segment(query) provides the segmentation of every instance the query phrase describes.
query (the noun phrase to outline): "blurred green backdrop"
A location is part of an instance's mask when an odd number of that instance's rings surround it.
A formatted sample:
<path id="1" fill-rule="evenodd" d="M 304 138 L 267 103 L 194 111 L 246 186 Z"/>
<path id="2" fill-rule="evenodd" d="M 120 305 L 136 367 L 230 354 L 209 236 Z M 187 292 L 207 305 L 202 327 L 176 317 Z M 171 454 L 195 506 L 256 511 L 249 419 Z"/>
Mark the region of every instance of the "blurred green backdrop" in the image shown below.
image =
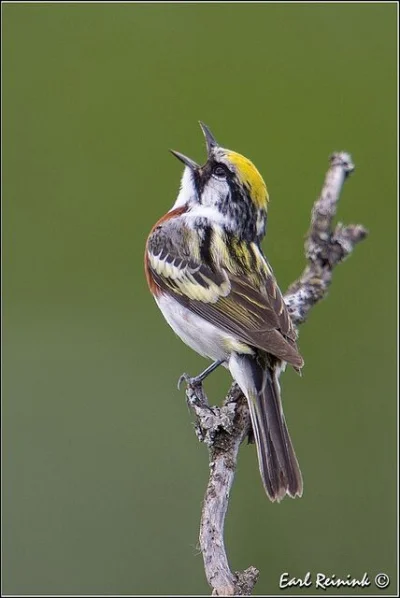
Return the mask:
<path id="1" fill-rule="evenodd" d="M 206 154 L 198 120 L 205 120 L 221 143 L 252 158 L 266 178 L 271 197 L 269 233 L 265 248 L 283 289 L 299 274 L 304 264 L 303 247 L 311 206 L 319 191 L 331 151 L 346 149 L 353 155 L 357 171 L 345 186 L 338 219 L 362 223 L 370 229 L 370 236 L 336 272 L 329 298 L 316 308 L 301 331 L 300 346 L 307 364 L 302 379 L 289 370 L 282 379 L 285 410 L 305 480 L 304 499 L 272 504 L 265 498 L 259 477 L 254 447 L 243 446 L 225 534 L 233 569 L 255 565 L 262 571 L 256 593 L 277 593 L 280 573 L 303 577 L 306 572 L 373 577 L 382 570 L 393 578 L 387 593 L 395 593 L 396 557 L 396 5 L 177 5 L 3 5 L 3 232 L 4 242 L 3 561 L 4 593 L 208 594 L 197 542 L 200 509 L 208 472 L 206 448 L 197 443 L 183 393 L 175 389 L 181 371 L 197 373 L 206 363 L 174 337 L 148 292 L 142 269 L 144 243 L 151 225 L 173 204 L 182 168 L 167 151 L 171 146 L 201 161 Z M 228 373 L 218 371 L 206 384 L 211 401 L 220 402 L 229 384 Z M 375 594 L 374 585 L 362 590 L 329 590 L 327 594 Z"/>

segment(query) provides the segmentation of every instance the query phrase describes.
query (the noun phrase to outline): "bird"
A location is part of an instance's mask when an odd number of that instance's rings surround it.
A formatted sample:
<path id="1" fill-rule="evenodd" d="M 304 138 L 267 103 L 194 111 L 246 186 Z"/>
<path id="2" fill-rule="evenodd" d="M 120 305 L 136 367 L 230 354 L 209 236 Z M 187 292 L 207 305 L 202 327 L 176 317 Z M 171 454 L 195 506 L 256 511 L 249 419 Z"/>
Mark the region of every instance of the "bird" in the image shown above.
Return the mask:
<path id="1" fill-rule="evenodd" d="M 282 405 L 279 376 L 289 363 L 299 374 L 304 363 L 297 346 L 297 335 L 272 269 L 260 245 L 266 234 L 269 195 L 263 177 L 252 162 L 241 154 L 220 146 L 208 127 L 200 121 L 206 144 L 207 160 L 203 166 L 176 150 L 169 151 L 185 165 L 175 205 L 152 227 L 146 242 L 144 264 L 148 286 L 166 321 L 185 344 L 202 356 L 212 360 L 212 364 L 191 381 L 199 384 L 214 370 L 221 365 L 227 368 L 247 399 L 261 478 L 267 495 L 271 501 L 280 502 L 285 496 L 300 497 L 303 491 L 302 476 L 286 423 Z"/>

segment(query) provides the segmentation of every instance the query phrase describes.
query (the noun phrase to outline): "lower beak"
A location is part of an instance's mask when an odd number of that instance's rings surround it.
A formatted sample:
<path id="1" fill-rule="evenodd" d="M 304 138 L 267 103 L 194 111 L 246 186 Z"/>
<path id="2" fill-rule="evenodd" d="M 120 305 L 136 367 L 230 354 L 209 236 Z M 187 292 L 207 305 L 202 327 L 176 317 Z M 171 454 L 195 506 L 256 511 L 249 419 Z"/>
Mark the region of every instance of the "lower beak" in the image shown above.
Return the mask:
<path id="1" fill-rule="evenodd" d="M 176 157 L 187 166 L 193 170 L 197 170 L 201 167 L 194 161 L 181 153 L 174 150 L 170 150 L 172 154 Z"/>

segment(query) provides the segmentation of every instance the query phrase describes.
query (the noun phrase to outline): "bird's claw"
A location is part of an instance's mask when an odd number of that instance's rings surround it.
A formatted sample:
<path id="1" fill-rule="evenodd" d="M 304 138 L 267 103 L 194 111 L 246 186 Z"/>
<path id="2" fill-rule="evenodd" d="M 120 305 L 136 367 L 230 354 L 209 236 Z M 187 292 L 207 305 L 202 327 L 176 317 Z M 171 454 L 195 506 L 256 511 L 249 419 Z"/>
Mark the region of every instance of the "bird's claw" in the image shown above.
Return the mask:
<path id="1" fill-rule="evenodd" d="M 207 398 L 205 394 L 202 382 L 203 382 L 203 378 L 200 376 L 195 377 L 191 377 L 187 374 L 183 373 L 180 377 L 178 381 L 178 390 L 184 382 L 186 385 L 186 402 L 189 408 L 193 408 L 194 405 L 211 411 L 213 410 L 209 407 Z"/>
<path id="2" fill-rule="evenodd" d="M 177 385 L 178 390 L 180 390 L 182 383 L 185 382 L 188 387 L 192 387 L 192 388 L 200 386 L 202 384 L 202 380 L 197 377 L 191 377 L 186 373 L 184 373 L 179 377 Z"/>

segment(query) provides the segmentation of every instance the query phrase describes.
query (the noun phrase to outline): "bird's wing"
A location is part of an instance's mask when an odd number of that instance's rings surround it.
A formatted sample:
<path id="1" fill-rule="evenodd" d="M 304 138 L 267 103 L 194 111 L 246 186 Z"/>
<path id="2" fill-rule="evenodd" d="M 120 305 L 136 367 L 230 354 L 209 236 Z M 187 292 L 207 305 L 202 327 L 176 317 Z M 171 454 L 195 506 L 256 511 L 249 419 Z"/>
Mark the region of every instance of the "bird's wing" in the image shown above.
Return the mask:
<path id="1" fill-rule="evenodd" d="M 259 264 L 256 275 L 252 273 L 248 276 L 231 259 L 227 260 L 225 266 L 212 267 L 195 259 L 182 257 L 170 242 L 157 253 L 148 245 L 146 257 L 148 274 L 156 286 L 155 291 L 166 292 L 173 296 L 179 303 L 207 321 L 224 330 L 249 345 L 263 350 L 299 368 L 303 366 L 303 360 L 296 348 L 296 335 L 280 291 L 273 275 L 261 251 L 257 257 Z"/>

